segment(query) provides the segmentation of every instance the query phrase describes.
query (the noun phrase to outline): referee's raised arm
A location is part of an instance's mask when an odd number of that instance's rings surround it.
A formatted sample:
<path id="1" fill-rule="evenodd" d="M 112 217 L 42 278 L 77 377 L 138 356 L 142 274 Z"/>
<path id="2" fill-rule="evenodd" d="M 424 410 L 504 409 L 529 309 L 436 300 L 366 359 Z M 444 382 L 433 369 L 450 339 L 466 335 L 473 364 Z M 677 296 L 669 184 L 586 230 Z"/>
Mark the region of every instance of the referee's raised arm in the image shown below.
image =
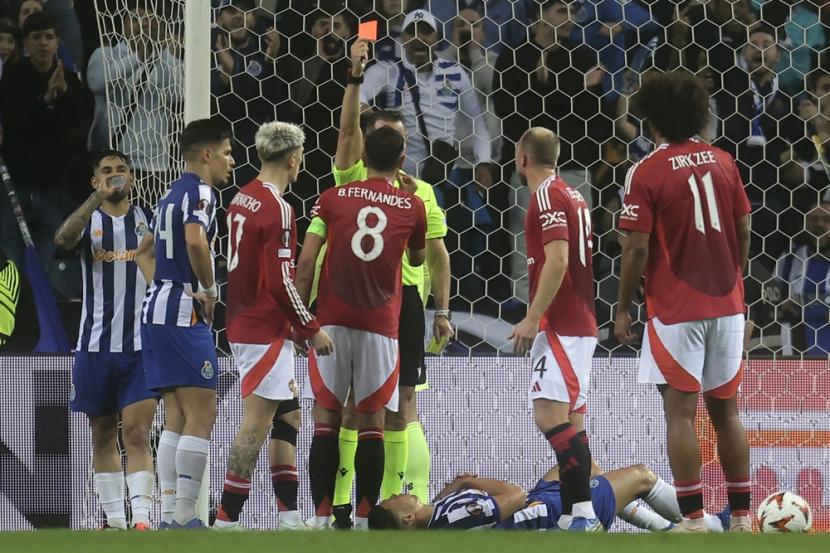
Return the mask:
<path id="1" fill-rule="evenodd" d="M 346 170 L 352 167 L 361 157 L 363 142 L 363 137 L 360 125 L 360 87 L 364 78 L 364 71 L 369 55 L 369 41 L 365 39 L 359 39 L 351 46 L 351 56 L 352 66 L 347 79 L 347 84 L 344 96 L 340 120 L 340 128 L 334 162 L 335 168 L 339 170 Z"/>

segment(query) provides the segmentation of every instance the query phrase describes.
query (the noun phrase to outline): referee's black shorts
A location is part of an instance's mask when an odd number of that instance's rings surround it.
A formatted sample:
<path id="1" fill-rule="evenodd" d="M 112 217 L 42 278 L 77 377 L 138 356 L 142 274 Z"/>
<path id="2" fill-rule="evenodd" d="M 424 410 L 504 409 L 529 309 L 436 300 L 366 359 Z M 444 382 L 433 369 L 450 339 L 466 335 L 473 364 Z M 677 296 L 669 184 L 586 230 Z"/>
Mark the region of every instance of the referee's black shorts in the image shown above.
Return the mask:
<path id="1" fill-rule="evenodd" d="M 400 370 L 399 385 L 413 387 L 426 383 L 426 376 L 424 358 L 425 322 L 424 307 L 417 286 L 403 286 L 399 328 L 399 340 Z"/>

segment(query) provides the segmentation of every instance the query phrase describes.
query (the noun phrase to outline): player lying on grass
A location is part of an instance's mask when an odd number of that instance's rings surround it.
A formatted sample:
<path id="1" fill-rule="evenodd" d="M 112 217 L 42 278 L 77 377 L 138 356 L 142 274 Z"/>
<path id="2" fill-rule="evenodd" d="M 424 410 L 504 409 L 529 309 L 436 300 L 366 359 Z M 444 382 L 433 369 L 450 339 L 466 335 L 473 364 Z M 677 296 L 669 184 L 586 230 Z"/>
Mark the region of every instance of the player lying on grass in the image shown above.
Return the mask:
<path id="1" fill-rule="evenodd" d="M 484 529 L 527 530 L 557 530 L 562 507 L 558 466 L 554 466 L 530 492 L 508 482 L 464 474 L 459 476 L 439 493 L 432 504 L 423 504 L 413 495 L 397 495 L 380 503 L 371 513 L 369 519 L 369 529 L 454 529 L 461 530 Z M 617 516 L 637 527 L 652 531 L 666 531 L 672 529 L 681 516 L 675 489 L 657 476 L 646 465 L 636 465 L 604 473 L 594 464 L 594 472 L 590 483 L 593 507 L 604 529 L 608 530 Z M 723 527 L 718 516 L 706 514 L 706 520 L 711 532 L 723 532 Z M 637 499 L 642 500 L 655 511 L 643 508 Z"/>

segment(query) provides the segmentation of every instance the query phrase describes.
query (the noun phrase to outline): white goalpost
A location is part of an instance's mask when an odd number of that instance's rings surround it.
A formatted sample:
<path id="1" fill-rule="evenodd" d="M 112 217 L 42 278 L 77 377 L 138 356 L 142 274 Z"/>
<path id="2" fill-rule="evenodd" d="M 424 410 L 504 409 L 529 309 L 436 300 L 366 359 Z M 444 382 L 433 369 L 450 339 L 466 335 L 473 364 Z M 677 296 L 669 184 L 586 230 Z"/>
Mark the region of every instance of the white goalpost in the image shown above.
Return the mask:
<path id="1" fill-rule="evenodd" d="M 184 68 L 185 72 L 184 85 L 184 125 L 194 120 L 210 117 L 210 91 L 211 47 L 210 43 L 211 13 L 210 3 L 203 0 L 185 0 L 184 13 Z M 198 518 L 208 525 L 209 513 L 210 479 L 210 458 L 208 458 L 196 509 Z"/>

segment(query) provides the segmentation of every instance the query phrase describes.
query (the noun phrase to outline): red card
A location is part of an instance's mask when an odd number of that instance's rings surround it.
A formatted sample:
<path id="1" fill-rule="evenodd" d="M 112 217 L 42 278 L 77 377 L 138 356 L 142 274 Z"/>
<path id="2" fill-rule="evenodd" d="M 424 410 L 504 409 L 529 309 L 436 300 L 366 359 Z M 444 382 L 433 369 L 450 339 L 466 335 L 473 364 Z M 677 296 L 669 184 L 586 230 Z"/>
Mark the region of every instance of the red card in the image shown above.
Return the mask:
<path id="1" fill-rule="evenodd" d="M 358 31 L 358 38 L 365 39 L 372 41 L 376 41 L 378 34 L 378 20 L 373 20 L 360 23 Z"/>

